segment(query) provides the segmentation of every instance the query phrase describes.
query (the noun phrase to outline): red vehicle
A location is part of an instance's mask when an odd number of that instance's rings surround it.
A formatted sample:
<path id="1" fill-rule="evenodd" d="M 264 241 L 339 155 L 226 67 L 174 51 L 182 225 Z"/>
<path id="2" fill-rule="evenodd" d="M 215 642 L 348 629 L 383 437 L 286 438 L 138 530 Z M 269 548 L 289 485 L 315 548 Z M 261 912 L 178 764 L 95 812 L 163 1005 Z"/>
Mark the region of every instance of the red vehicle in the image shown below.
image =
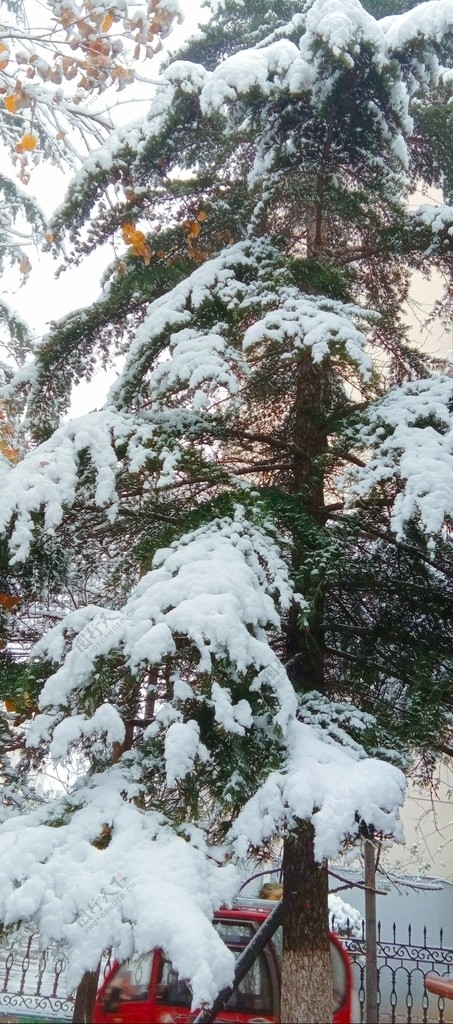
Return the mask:
<path id="1" fill-rule="evenodd" d="M 188 984 L 178 976 L 171 963 L 161 950 L 154 950 L 149 956 L 114 965 L 98 993 L 92 1024 L 191 1024 L 197 1013 L 191 1010 L 191 994 Z M 257 959 L 217 1018 L 218 1024 L 266 1024 L 278 1021 L 280 988 L 280 954 L 282 935 L 280 928 Z M 238 957 L 275 905 L 271 900 L 247 899 L 230 910 L 222 910 L 214 917 L 214 924 L 225 943 Z M 358 1004 L 354 989 L 351 961 L 339 939 L 331 933 L 331 950 L 334 984 L 334 1024 L 356 1024 Z"/>

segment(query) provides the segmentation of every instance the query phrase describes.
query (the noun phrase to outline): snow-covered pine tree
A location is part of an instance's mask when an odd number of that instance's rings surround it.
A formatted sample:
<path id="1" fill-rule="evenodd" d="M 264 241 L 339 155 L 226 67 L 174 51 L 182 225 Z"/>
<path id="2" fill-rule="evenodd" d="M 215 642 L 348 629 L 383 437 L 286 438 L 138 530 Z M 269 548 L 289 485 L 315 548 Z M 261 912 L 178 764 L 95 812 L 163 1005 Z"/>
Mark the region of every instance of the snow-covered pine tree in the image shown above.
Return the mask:
<path id="1" fill-rule="evenodd" d="M 15 565 L 26 565 L 57 541 L 91 574 L 91 601 L 55 625 L 35 649 L 48 675 L 40 700 L 43 713 L 28 731 L 29 748 L 63 761 L 72 749 L 85 759 L 86 773 L 65 796 L 20 819 L 9 815 L 0 834 L 0 849 L 26 850 L 29 866 L 25 881 L 10 867 L 4 877 L 6 920 L 30 915 L 47 941 L 52 935 L 69 943 L 73 980 L 113 941 L 120 956 L 161 943 L 194 984 L 194 1001 L 208 1000 L 232 968 L 208 928 L 209 910 L 234 887 L 231 871 L 214 867 L 213 852 L 263 850 L 277 833 L 285 836 L 286 895 L 282 1019 L 290 1021 L 330 1020 L 325 863 L 362 822 L 390 833 L 401 792 L 401 774 L 381 758 L 415 745 L 428 752 L 449 742 L 451 638 L 450 543 L 442 532 L 452 513 L 450 438 L 453 382 L 432 372 L 432 364 L 408 342 L 401 313 L 413 268 L 450 272 L 453 209 L 445 204 L 407 202 L 421 181 L 451 194 L 452 152 L 448 134 L 453 13 L 448 0 L 430 0 L 402 14 L 349 0 L 273 4 L 261 35 L 256 3 L 215 3 L 213 25 L 197 43 L 166 69 L 146 119 L 117 133 L 76 177 L 52 228 L 70 235 L 75 261 L 110 236 L 129 245 L 109 271 L 99 303 L 56 324 L 37 349 L 29 377 L 7 390 L 10 402 L 25 390 L 30 418 L 41 444 L 8 474 L 12 484 L 0 498 Z M 62 424 L 73 383 L 93 372 L 96 357 L 116 354 L 117 343 L 125 350 L 125 363 L 103 410 Z M 110 871 L 133 875 L 135 890 L 86 937 L 77 916 Z M 161 901 L 150 916 L 150 861 L 161 874 Z M 432 729 L 419 715 L 427 707 L 437 710 Z M 233 40 L 229 28 L 241 18 L 241 39 Z M 44 846 L 29 854 L 37 834 Z"/>

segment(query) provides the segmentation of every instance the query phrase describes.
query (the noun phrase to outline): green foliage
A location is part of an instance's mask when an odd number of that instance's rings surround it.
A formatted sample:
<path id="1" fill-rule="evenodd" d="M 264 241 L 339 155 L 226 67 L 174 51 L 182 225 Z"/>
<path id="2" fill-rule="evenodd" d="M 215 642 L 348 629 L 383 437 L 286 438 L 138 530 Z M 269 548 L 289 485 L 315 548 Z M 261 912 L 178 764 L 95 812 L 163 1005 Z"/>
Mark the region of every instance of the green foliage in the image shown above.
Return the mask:
<path id="1" fill-rule="evenodd" d="M 352 274 L 347 268 L 339 267 L 327 258 L 322 256 L 318 258 L 302 258 L 296 256 L 288 259 L 288 268 L 296 285 L 305 293 L 322 294 L 332 298 L 347 302 L 351 300 L 353 281 Z"/>
<path id="2" fill-rule="evenodd" d="M 285 37 L 292 38 L 297 42 L 300 19 L 295 19 L 295 23 L 291 24 L 295 11 L 294 0 L 249 0 L 245 3 L 241 0 L 227 0 L 213 5 L 207 0 L 204 6 L 214 10 L 208 22 L 193 40 L 182 46 L 180 58 L 203 63 L 210 71 L 224 58 L 242 49 L 258 45 L 264 40 L 278 36 L 285 29 Z"/>
<path id="3" fill-rule="evenodd" d="M 192 531 L 215 528 L 242 507 L 250 527 L 272 544 L 291 575 L 293 598 L 269 615 L 249 634 L 266 641 L 295 689 L 301 718 L 319 723 L 332 735 L 348 734 L 371 753 L 404 763 L 415 749 L 428 761 L 434 751 L 451 749 L 453 650 L 450 539 L 440 540 L 436 565 L 428 559 L 426 540 L 412 523 L 404 542 L 393 535 L 390 514 L 401 484 L 393 479 L 348 510 L 338 478 L 345 468 L 368 460 L 367 441 L 360 433 L 369 406 L 393 386 L 429 373 L 430 359 L 410 345 L 401 313 L 414 267 L 450 272 L 453 237 L 448 215 L 439 231 L 407 205 L 408 196 L 418 183 L 444 188 L 448 200 L 452 182 L 451 115 L 446 96 L 430 87 L 418 52 L 378 61 L 373 45 L 359 37 L 337 53 L 321 33 L 312 43 L 320 89 L 302 77 L 283 87 L 275 69 L 263 88 L 256 81 L 241 95 L 226 91 L 221 110 L 207 110 L 201 101 L 200 70 L 167 67 L 167 77 L 147 118 L 120 133 L 71 185 L 53 228 L 72 243 L 71 264 L 108 240 L 115 243 L 117 257 L 106 273 L 100 300 L 54 323 L 37 352 L 33 380 L 25 390 L 26 409 L 38 440 L 49 437 L 66 413 L 73 384 L 94 377 L 99 367 L 124 354 L 127 368 L 108 402 L 119 423 L 117 437 L 109 422 L 109 466 L 116 490 L 114 503 L 90 448 L 89 430 L 74 455 L 76 498 L 62 497 L 63 520 L 48 537 L 44 491 L 32 510 L 34 537 L 28 560 L 17 568 L 20 592 L 38 605 L 45 595 L 56 633 L 61 609 L 75 611 L 58 648 L 62 664 L 83 625 L 76 612 L 88 607 L 87 623 L 101 607 L 119 612 L 158 564 L 163 587 L 174 579 L 157 554 L 171 547 L 176 559 Z M 114 639 L 66 693 L 55 699 L 56 715 L 92 714 L 107 700 L 127 726 L 127 741 L 113 753 L 138 782 L 141 805 L 164 813 L 181 833 L 193 822 L 205 821 L 209 837 L 222 842 L 245 801 L 284 757 L 282 730 L 276 723 L 278 695 L 268 679 L 256 684 L 256 667 L 217 650 L 214 621 L 185 630 L 179 620 L 159 661 L 134 659 L 125 642 Z M 203 33 L 177 56 L 213 66 L 239 49 L 286 37 L 297 45 L 311 4 L 224 1 Z M 175 786 L 167 781 L 165 743 L 170 723 L 194 723 L 209 757 L 199 752 Z M 43 681 L 55 671 L 43 652 L 40 668 L 5 661 L 5 691 L 25 712 L 26 694 L 35 699 Z M 243 729 L 227 729 L 211 695 L 216 684 L 237 704 L 247 700 L 252 721 Z M 106 771 L 111 751 L 82 737 L 80 749 L 94 772 Z M 258 561 L 267 598 L 278 605 L 280 587 L 261 550 Z M 367 3 L 376 18 L 412 8 L 413 4 Z M 165 613 L 150 600 L 145 629 L 162 625 Z M 398 100 L 409 80 L 414 131 Z"/>
<path id="4" fill-rule="evenodd" d="M 401 14 L 416 7 L 419 0 L 364 0 L 362 7 L 377 19 L 383 18 L 388 16 Z"/>
<path id="5" fill-rule="evenodd" d="M 415 111 L 415 119 L 416 129 L 414 134 L 413 155 L 414 164 L 421 177 L 434 187 L 441 188 L 444 194 L 446 202 L 452 202 L 453 196 L 453 116 L 450 105 L 437 103 Z"/>

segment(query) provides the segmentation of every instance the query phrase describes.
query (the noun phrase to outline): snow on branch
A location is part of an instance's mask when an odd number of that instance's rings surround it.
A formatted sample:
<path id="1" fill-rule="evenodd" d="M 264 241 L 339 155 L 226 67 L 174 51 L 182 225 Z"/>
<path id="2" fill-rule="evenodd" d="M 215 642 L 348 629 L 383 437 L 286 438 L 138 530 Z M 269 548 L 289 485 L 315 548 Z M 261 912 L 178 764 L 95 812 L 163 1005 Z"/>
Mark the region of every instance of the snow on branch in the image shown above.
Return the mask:
<path id="1" fill-rule="evenodd" d="M 209 412 L 210 397 L 218 398 L 220 388 L 227 389 L 230 395 L 238 393 L 240 377 L 248 374 L 247 352 L 258 343 L 279 342 L 285 361 L 305 347 L 311 351 L 314 362 L 340 354 L 355 365 L 364 379 L 370 375 L 371 361 L 365 350 L 366 336 L 352 322 L 359 317 L 364 322 L 376 319 L 376 315 L 351 304 L 303 294 L 296 288 L 287 286 L 263 287 L 261 276 L 268 260 L 274 260 L 276 281 L 281 270 L 278 255 L 266 237 L 232 245 L 194 271 L 189 277 L 151 304 L 130 348 L 124 370 L 111 390 L 109 400 L 121 406 L 137 393 L 149 372 L 148 391 L 154 402 L 173 400 L 176 394 L 184 392 L 185 407 L 192 407 L 197 416 L 203 410 Z M 216 301 L 222 303 L 226 318 L 220 322 L 213 321 L 211 330 L 206 329 L 206 307 L 211 304 L 218 320 Z M 157 365 L 152 368 L 157 346 L 163 354 Z"/>
<path id="2" fill-rule="evenodd" d="M 65 706 L 70 694 L 89 679 L 96 657 L 120 646 L 132 672 L 147 664 L 157 665 L 176 654 L 175 637 L 186 637 L 198 657 L 198 672 L 211 673 L 216 659 L 227 658 L 235 672 L 242 674 L 253 668 L 256 674 L 256 688 L 268 682 L 275 695 L 277 706 L 276 720 L 283 729 L 296 708 L 295 695 L 284 670 L 268 643 L 266 630 L 278 631 L 281 625 L 278 609 L 286 610 L 294 594 L 287 566 L 273 534 L 247 521 L 243 508 L 238 506 L 234 517 L 216 521 L 180 538 L 173 546 L 156 553 L 152 570 L 142 578 L 121 611 L 93 609 L 91 621 L 77 620 L 84 624 L 59 670 L 48 679 L 39 698 L 41 708 Z M 36 652 L 55 660 L 60 658 L 67 626 L 64 618 L 40 643 Z M 220 687 L 212 693 L 213 704 L 219 703 L 216 718 L 226 724 L 225 696 Z M 76 630 L 75 616 L 70 615 L 70 628 Z M 47 715 L 42 721 L 47 730 Z M 40 729 L 38 719 L 34 729 Z"/>
<path id="3" fill-rule="evenodd" d="M 57 941 L 68 958 L 68 988 L 75 988 L 86 969 L 94 969 L 104 951 L 111 946 L 119 959 L 146 953 L 157 945 L 164 949 L 182 976 L 192 979 L 194 1005 L 211 1001 L 220 987 L 231 981 L 235 960 L 210 924 L 213 913 L 223 903 L 230 903 L 240 881 L 233 865 L 219 866 L 220 857 L 205 845 L 201 831 L 192 828 L 192 844 L 176 836 L 162 817 L 149 810 L 145 812 L 125 798 L 135 795 L 128 773 L 118 765 L 75 787 L 69 798 L 52 801 L 51 812 L 68 817 L 67 823 L 54 825 L 48 808 L 12 816 L 0 826 L 0 915 L 7 925 L 29 919 L 37 927 L 43 947 Z M 107 830 L 111 839 L 106 849 L 98 849 L 93 843 Z"/>
<path id="4" fill-rule="evenodd" d="M 266 238 L 234 244 L 196 270 L 172 290 L 151 303 L 131 345 L 124 368 L 110 392 L 107 407 L 59 426 L 50 439 L 31 451 L 13 468 L 0 498 L 0 532 L 12 524 L 10 544 L 14 563 L 26 559 L 37 528 L 53 535 L 76 500 L 82 484 L 92 490 L 94 502 L 111 522 L 116 518 L 119 501 L 119 479 L 125 470 L 136 472 L 148 467 L 155 485 L 161 487 L 174 480 L 184 451 L 184 438 L 194 426 L 199 437 L 203 431 L 212 432 L 219 415 L 219 403 L 228 396 L 240 402 L 240 392 L 260 347 L 265 357 L 268 345 L 278 346 L 281 359 L 297 361 L 302 351 L 309 351 L 315 364 L 327 359 L 353 364 L 362 379 L 369 379 L 372 363 L 366 350 L 367 336 L 353 321 L 366 325 L 376 319 L 376 315 L 351 304 L 303 294 L 293 286 L 279 284 L 283 273 L 279 256 Z M 275 265 L 275 288 L 268 287 L 269 260 Z"/>
<path id="5" fill-rule="evenodd" d="M 244 336 L 243 347 L 246 352 L 258 343 L 276 342 L 283 346 L 286 359 L 291 350 L 295 351 L 305 348 L 311 351 L 313 362 L 319 363 L 328 356 L 345 355 L 357 368 L 363 380 L 369 380 L 373 362 L 365 349 L 367 341 L 365 334 L 354 325 L 352 317 L 377 321 L 378 315 L 358 307 L 327 299 L 302 295 L 295 288 L 282 289 L 276 298 L 275 307 L 247 329 Z"/>
<path id="6" fill-rule="evenodd" d="M 203 382 L 210 390 L 212 377 L 216 385 L 228 386 L 234 393 L 238 388 L 233 366 L 238 367 L 238 352 L 222 338 L 221 325 L 209 333 L 195 329 L 200 308 L 218 298 L 225 303 L 226 310 L 236 308 L 247 288 L 240 278 L 245 269 L 257 272 L 260 258 L 268 254 L 269 244 L 265 239 L 254 243 L 238 243 L 221 252 L 219 256 L 206 262 L 171 290 L 151 303 L 130 347 L 124 369 L 110 392 L 110 401 L 121 405 L 144 379 L 154 356 L 156 342 L 162 335 L 169 347 L 165 358 L 151 374 L 149 389 L 153 398 L 157 399 L 174 390 L 176 384 L 198 391 Z"/>
<path id="7" fill-rule="evenodd" d="M 357 823 L 361 820 L 403 842 L 403 834 L 398 812 L 404 801 L 406 779 L 401 770 L 381 760 L 367 757 L 351 746 L 345 747 L 329 737 L 321 730 L 293 719 L 289 726 L 286 740 L 287 762 L 284 770 L 271 772 L 263 784 L 240 812 L 232 828 L 230 837 L 239 856 L 245 856 L 250 844 L 259 846 L 287 824 L 291 826 L 295 818 L 312 821 L 315 831 L 315 855 L 318 861 L 337 857 L 346 839 L 357 833 Z"/>
<path id="8" fill-rule="evenodd" d="M 436 204 L 424 203 L 410 214 L 410 229 L 414 232 L 423 232 L 427 237 L 426 255 L 444 251 L 446 245 L 450 244 L 453 236 L 453 206 L 440 203 Z"/>
<path id="9" fill-rule="evenodd" d="M 445 521 L 453 516 L 453 380 L 443 377 L 432 377 L 392 389 L 385 397 L 370 408 L 367 415 L 367 423 L 361 431 L 362 442 L 371 454 L 365 467 L 350 467 L 340 482 L 347 488 L 349 507 L 376 488 L 384 488 L 392 501 L 391 519 L 392 527 L 398 539 L 402 539 L 410 522 L 416 520 L 434 545 L 434 537 L 442 531 Z"/>
<path id="10" fill-rule="evenodd" d="M 308 12 L 306 20 L 306 29 L 301 41 L 301 53 L 307 60 L 312 61 L 321 47 L 334 57 L 341 57 L 349 66 L 354 67 L 358 52 L 365 45 L 376 53 L 376 62 L 381 70 L 385 61 L 382 31 L 379 24 L 364 8 L 358 0 L 342 0 L 341 4 L 336 0 L 315 0 Z"/>
<path id="11" fill-rule="evenodd" d="M 11 537 L 12 562 L 19 562 L 27 557 L 35 528 L 35 513 L 43 511 L 43 530 L 52 535 L 62 522 L 66 510 L 74 504 L 82 470 L 84 455 L 88 455 L 95 476 L 94 499 L 97 505 L 106 509 L 107 518 L 111 521 L 116 517 L 118 501 L 116 475 L 120 465 L 116 447 L 121 442 L 125 442 L 133 434 L 144 442 L 146 433 L 148 441 L 154 431 L 143 421 L 138 428 L 133 416 L 107 408 L 75 419 L 57 429 L 50 439 L 28 453 L 12 470 L 13 475 L 8 477 L 8 486 L 0 495 L 0 532 L 14 519 Z M 137 456 L 136 447 L 132 441 L 133 455 Z"/>
<path id="12" fill-rule="evenodd" d="M 453 10 L 450 0 L 427 0 L 427 2 L 417 4 L 414 8 L 405 12 L 380 19 L 378 23 L 385 35 L 386 45 L 390 54 L 406 49 L 416 48 L 421 41 L 427 45 L 446 43 L 453 30 Z"/>

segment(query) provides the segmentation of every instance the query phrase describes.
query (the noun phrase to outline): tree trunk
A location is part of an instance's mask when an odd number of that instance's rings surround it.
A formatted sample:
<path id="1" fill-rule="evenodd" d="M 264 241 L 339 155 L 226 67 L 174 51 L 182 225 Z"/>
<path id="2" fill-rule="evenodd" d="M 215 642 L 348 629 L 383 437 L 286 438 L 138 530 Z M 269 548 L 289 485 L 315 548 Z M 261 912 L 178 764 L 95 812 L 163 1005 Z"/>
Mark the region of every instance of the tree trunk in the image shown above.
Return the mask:
<path id="1" fill-rule="evenodd" d="M 367 834 L 364 840 L 365 879 L 365 906 L 366 948 L 366 967 L 365 971 L 366 983 L 366 993 L 365 1016 L 366 1024 L 375 1024 L 378 1018 L 378 1007 L 377 938 L 376 905 L 376 869 L 375 858 L 376 848 L 373 839 L 373 831 L 372 826 L 367 830 Z"/>
<path id="2" fill-rule="evenodd" d="M 288 1024 L 329 1024 L 333 1014 L 333 987 L 328 922 L 328 863 L 316 863 L 314 855 L 314 828 L 310 821 L 300 820 L 285 840 L 283 858 L 283 948 L 281 1002 L 281 1020 Z M 299 495 L 301 508 L 315 524 L 323 521 L 324 499 L 324 457 L 327 447 L 327 411 L 329 407 L 328 383 L 323 368 L 314 364 L 310 353 L 300 357 L 293 420 L 293 438 L 296 448 L 293 466 L 293 490 Z M 293 576 L 310 601 L 310 615 L 303 625 L 297 607 L 291 609 L 285 628 L 285 650 L 289 674 L 298 693 L 314 690 L 325 692 L 324 654 L 324 593 L 320 581 L 310 592 L 310 579 L 302 578 L 307 557 L 313 553 L 310 537 L 301 534 L 293 544 Z"/>
<path id="3" fill-rule="evenodd" d="M 333 991 L 328 922 L 328 874 L 327 863 L 318 864 L 314 859 L 314 828 L 309 821 L 300 821 L 295 830 L 285 839 L 283 861 L 283 947 L 281 1001 L 281 1020 L 288 1024 L 329 1024 L 333 1015 Z"/>
<path id="4" fill-rule="evenodd" d="M 91 1024 L 93 1019 L 94 1009 L 99 980 L 100 970 L 100 962 L 97 968 L 93 973 L 89 971 L 85 972 L 77 989 L 72 1020 L 73 1024 Z"/>

